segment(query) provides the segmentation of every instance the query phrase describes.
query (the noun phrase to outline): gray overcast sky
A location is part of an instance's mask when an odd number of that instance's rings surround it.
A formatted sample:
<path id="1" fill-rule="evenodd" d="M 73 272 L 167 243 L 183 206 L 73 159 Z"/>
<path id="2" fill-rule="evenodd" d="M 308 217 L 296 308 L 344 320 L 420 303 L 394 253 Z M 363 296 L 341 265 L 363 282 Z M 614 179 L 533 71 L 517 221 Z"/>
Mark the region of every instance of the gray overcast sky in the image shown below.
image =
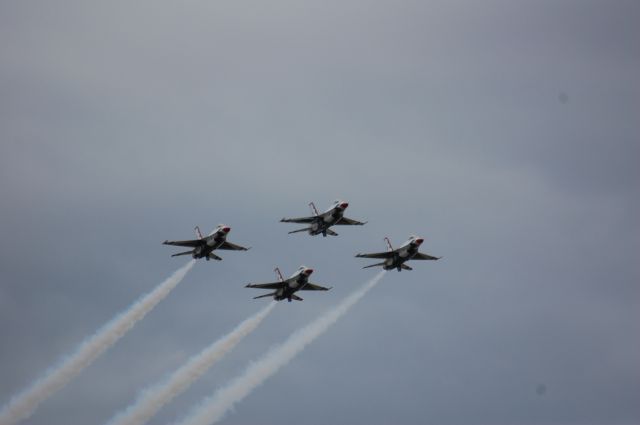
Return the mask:
<path id="1" fill-rule="evenodd" d="M 637 1 L 262 1 L 0 1 L 0 2 L 0 404 L 25 387 L 96 329 L 183 264 L 161 240 L 189 238 L 196 223 L 208 231 L 221 221 L 231 226 L 230 241 L 254 247 L 249 253 L 223 252 L 224 262 L 198 263 L 180 287 L 104 356 L 40 408 L 27 424 L 100 424 L 131 402 L 137 391 L 160 378 L 264 305 L 244 283 L 271 279 L 276 264 L 289 274 L 302 263 L 316 268 L 313 281 L 335 287 L 331 292 L 306 294 L 302 303 L 280 303 L 264 324 L 194 386 L 159 413 L 152 423 L 162 424 L 180 418 L 190 406 L 241 372 L 246 364 L 322 313 L 375 274 L 352 256 L 357 252 L 382 250 L 384 235 L 399 244 L 414 232 L 427 238 L 422 250 L 445 259 L 416 265 L 413 272 L 390 272 L 348 315 L 226 417 L 227 424 L 518 424 L 640 424 L 640 228 L 640 43 L 640 7 Z M 324 208 L 336 197 L 350 200 L 348 216 L 370 222 L 362 228 L 340 228 L 337 239 L 286 234 L 294 227 L 276 222 L 283 216 L 306 215 L 309 200 Z"/>

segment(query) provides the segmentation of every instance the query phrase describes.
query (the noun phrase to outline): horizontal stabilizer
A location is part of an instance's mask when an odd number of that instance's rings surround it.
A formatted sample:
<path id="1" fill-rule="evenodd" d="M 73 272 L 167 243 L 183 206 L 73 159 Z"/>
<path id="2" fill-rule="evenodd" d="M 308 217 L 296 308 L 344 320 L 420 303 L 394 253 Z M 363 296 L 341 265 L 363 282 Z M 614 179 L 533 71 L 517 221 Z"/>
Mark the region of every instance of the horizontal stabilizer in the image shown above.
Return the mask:
<path id="1" fill-rule="evenodd" d="M 292 294 L 291 297 L 291 299 L 298 301 L 303 301 L 303 298 L 300 297 L 294 294 Z"/>
<path id="2" fill-rule="evenodd" d="M 215 254 L 211 253 L 209 255 L 208 253 L 208 257 L 211 259 L 214 259 L 218 261 L 220 261 L 223 259 Z"/>
<path id="3" fill-rule="evenodd" d="M 383 261 L 382 263 L 378 263 L 369 265 L 368 266 L 364 266 L 363 269 L 379 266 L 384 266 L 385 263 Z"/>
<path id="4" fill-rule="evenodd" d="M 191 255 L 193 254 L 193 250 L 189 250 L 191 251 L 187 251 L 179 253 L 177 253 L 170 256 L 172 257 L 187 255 Z"/>
<path id="5" fill-rule="evenodd" d="M 401 267 L 401 269 L 408 270 L 413 270 L 412 267 L 409 266 L 405 264 L 403 264 L 399 267 Z"/>
<path id="6" fill-rule="evenodd" d="M 272 292 L 274 293 L 270 293 L 254 297 L 252 298 L 255 299 L 263 298 L 267 297 L 271 297 L 275 295 L 276 295 L 277 292 Z"/>
<path id="7" fill-rule="evenodd" d="M 309 226 L 308 228 L 304 228 L 288 232 L 289 234 L 301 232 L 308 231 L 310 230 Z"/>
<path id="8" fill-rule="evenodd" d="M 334 231 L 330 229 L 326 229 L 326 233 L 329 235 L 334 236 L 339 236 L 337 235 L 339 234 Z"/>

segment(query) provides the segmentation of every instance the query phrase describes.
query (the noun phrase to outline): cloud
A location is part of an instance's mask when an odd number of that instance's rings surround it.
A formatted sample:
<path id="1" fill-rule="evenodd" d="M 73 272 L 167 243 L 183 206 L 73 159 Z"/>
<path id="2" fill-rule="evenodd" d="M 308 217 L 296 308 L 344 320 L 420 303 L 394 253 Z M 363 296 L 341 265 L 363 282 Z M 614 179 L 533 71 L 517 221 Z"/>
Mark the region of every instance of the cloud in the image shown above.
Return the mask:
<path id="1" fill-rule="evenodd" d="M 184 286 L 73 384 L 43 405 L 33 424 L 103 422 L 132 398 L 134 390 L 158 379 L 164 365 L 176 367 L 175 353 L 194 352 L 256 309 L 242 285 L 269 276 L 276 265 L 289 271 L 304 263 L 314 267 L 318 281 L 335 289 L 278 313 L 241 350 L 170 405 L 158 420 L 168 422 L 231 377 L 250 359 L 340 298 L 365 275 L 353 255 L 359 251 L 382 249 L 384 235 L 399 243 L 412 232 L 426 237 L 424 250 L 445 259 L 390 276 L 332 332 L 249 399 L 228 422 L 318 422 L 417 423 L 429 418 L 438 423 L 636 423 L 638 337 L 638 214 L 637 119 L 638 103 L 637 5 L 623 2 L 483 2 L 351 2 L 336 3 L 153 3 L 66 4 L 22 3 L 2 6 L 0 17 L 0 193 L 2 217 L 0 224 L 0 336 L 12 342 L 0 352 L 1 399 L 36 378 L 29 371 L 42 369 L 175 267 L 161 240 L 190 237 L 194 224 L 209 229 L 221 221 L 233 226 L 232 241 L 253 246 L 251 252 L 226 255 L 222 263 L 196 265 Z M 330 240 L 290 234 L 278 218 L 306 213 L 309 200 L 322 207 L 338 196 L 350 200 L 350 214 L 369 223 Z M 304 384 L 306 400 L 284 412 L 272 407 L 297 384 Z M 121 379 L 112 375 L 131 360 L 156 356 L 160 359 Z M 313 384 L 316 376 L 332 384 L 333 391 Z M 73 410 L 80 398 L 92 409 Z M 382 341 L 391 340 L 402 349 L 390 350 Z M 548 388 L 543 397 L 535 392 L 541 383 Z M 372 390 L 372 370 L 380 386 Z"/>

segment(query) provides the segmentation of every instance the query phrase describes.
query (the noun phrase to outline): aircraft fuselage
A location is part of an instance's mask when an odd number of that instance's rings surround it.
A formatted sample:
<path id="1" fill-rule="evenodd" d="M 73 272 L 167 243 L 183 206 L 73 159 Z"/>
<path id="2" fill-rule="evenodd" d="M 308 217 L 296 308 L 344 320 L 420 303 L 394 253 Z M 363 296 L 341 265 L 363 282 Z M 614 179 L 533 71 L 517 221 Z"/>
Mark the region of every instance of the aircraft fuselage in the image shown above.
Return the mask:
<path id="1" fill-rule="evenodd" d="M 274 300 L 279 301 L 286 299 L 290 302 L 293 294 L 305 286 L 308 282 L 308 275 L 304 273 L 299 273 L 298 275 L 288 279 L 283 287 L 278 290 L 274 296 Z"/>
<path id="2" fill-rule="evenodd" d="M 338 207 L 334 207 L 333 209 L 326 212 L 321 215 L 317 216 L 315 221 L 310 224 L 309 230 L 309 234 L 313 236 L 321 234 L 325 237 L 327 233 L 327 229 L 334 225 L 343 217 L 344 213 L 344 209 Z"/>
<path id="3" fill-rule="evenodd" d="M 393 257 L 389 258 L 384 261 L 383 269 L 388 270 L 397 269 L 399 272 L 401 269 L 403 264 L 407 261 L 411 259 L 417 254 L 419 249 L 419 245 L 414 243 L 409 243 L 398 250 Z"/>
<path id="4" fill-rule="evenodd" d="M 205 258 L 209 259 L 209 255 L 216 249 L 220 247 L 226 240 L 226 234 L 223 232 L 216 232 L 204 238 L 205 243 L 195 248 L 192 255 L 194 259 Z"/>

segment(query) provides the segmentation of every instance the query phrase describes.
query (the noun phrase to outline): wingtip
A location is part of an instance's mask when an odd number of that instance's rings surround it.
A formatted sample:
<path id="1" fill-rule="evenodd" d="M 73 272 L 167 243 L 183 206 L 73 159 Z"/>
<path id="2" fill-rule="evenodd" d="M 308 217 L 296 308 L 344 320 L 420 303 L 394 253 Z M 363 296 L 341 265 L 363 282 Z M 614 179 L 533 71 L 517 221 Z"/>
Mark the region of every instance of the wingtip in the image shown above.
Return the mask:
<path id="1" fill-rule="evenodd" d="M 163 242 L 161 243 L 167 245 L 168 244 L 168 240 L 166 240 Z"/>

